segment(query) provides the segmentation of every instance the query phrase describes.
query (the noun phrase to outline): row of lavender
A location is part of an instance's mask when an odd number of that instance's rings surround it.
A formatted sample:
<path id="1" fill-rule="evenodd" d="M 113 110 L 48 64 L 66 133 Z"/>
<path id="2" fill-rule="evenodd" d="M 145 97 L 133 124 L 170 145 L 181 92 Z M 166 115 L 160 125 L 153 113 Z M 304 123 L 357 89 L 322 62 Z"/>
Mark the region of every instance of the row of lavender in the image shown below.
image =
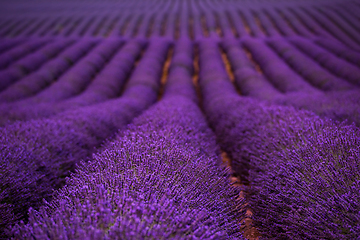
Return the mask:
<path id="1" fill-rule="evenodd" d="M 128 6 L 124 6 L 121 12 L 108 11 L 103 14 L 85 14 L 80 11 L 71 15 L 64 14 L 57 17 L 49 16 L 38 17 L 26 16 L 15 18 L 4 18 L 0 25 L 0 36 L 4 38 L 12 38 L 62 36 L 70 37 L 89 36 L 120 36 L 128 38 L 134 37 L 143 38 L 154 36 L 165 36 L 171 38 L 188 37 L 194 39 L 199 39 L 203 37 L 238 37 L 251 36 L 256 37 L 301 36 L 309 38 L 322 37 L 336 39 L 355 49 L 359 49 L 360 38 L 358 25 L 360 21 L 357 13 L 360 7 L 357 3 L 349 2 L 338 5 L 334 4 L 307 6 L 269 6 L 265 8 L 257 7 L 244 7 L 213 2 L 199 1 L 167 1 L 163 4 L 158 4 L 149 9 L 139 7 L 139 11 Z"/>
<path id="2" fill-rule="evenodd" d="M 202 65 L 203 73 L 200 83 L 203 90 L 204 100 L 204 110 L 222 148 L 229 153 L 232 159 L 232 168 L 244 182 L 249 183 L 244 187 L 250 207 L 254 213 L 254 223 L 264 239 L 358 239 L 360 231 L 360 203 L 358 199 L 360 192 L 360 180 L 359 176 L 360 164 L 359 153 L 360 133 L 358 128 L 352 125 L 341 124 L 328 119 L 323 119 L 310 112 L 259 101 L 252 98 L 240 97 L 229 80 L 221 61 L 221 57 L 213 42 L 208 41 L 200 45 L 200 61 Z M 216 68 L 217 76 L 209 73 L 207 68 L 212 69 Z M 299 90 L 304 86 L 299 85 Z"/>
<path id="3" fill-rule="evenodd" d="M 141 41 L 105 40 L 84 39 L 80 42 L 66 39 L 68 55 L 54 59 L 54 70 L 61 62 L 71 69 L 42 92 L 40 75 L 24 82 L 33 81 L 27 88 L 31 97 L 26 100 L 2 104 L 2 109 L 14 109 L 14 115 L 4 112 L 6 126 L 1 129 L 1 178 L 0 209 L 2 213 L 0 223 L 2 230 L 29 216 L 29 223 L 17 226 L 7 233 L 17 238 L 52 238 L 59 236 L 66 238 L 126 238 L 130 239 L 149 238 L 203 238 L 226 239 L 239 237 L 239 222 L 243 216 L 244 204 L 236 199 L 239 190 L 230 186 L 227 173 L 219 167 L 219 149 L 197 105 L 196 91 L 191 81 L 193 69 L 192 43 L 185 40 L 176 43 L 162 100 L 138 118 L 124 131 L 127 124 L 156 101 L 160 85 L 160 79 L 170 43 L 163 39 L 156 39 L 147 44 Z M 251 187 L 245 188 L 255 215 L 255 223 L 263 237 L 316 238 L 352 239 L 359 231 L 359 202 L 355 201 L 359 193 L 359 128 L 321 119 L 313 114 L 288 107 L 280 107 L 271 103 L 295 105 L 338 119 L 349 118 L 359 124 L 358 90 L 350 90 L 358 84 L 355 64 L 359 56 L 333 41 L 318 41 L 324 48 L 304 39 L 293 39 L 290 47 L 288 41 L 270 40 L 268 44 L 252 39 L 245 39 L 242 43 L 251 53 L 263 71 L 263 75 L 257 71 L 238 41 L 229 41 L 221 43 L 233 68 L 236 85 L 244 95 L 269 100 L 265 103 L 238 94 L 226 73 L 216 41 L 203 40 L 198 43 L 200 58 L 200 84 L 205 112 L 222 148 L 232 156 L 232 169 Z M 310 61 L 312 53 L 319 64 L 313 64 L 309 69 L 302 66 L 303 60 Z M 65 43 L 48 41 L 60 52 Z M 144 53 L 133 72 L 132 68 L 144 48 Z M 80 162 L 77 173 L 65 180 Z M 324 50 L 329 45 L 338 57 Z M 70 67 L 72 62 L 82 57 L 86 59 Z M 325 71 L 326 63 L 337 76 Z M 67 185 L 52 195 L 52 190 L 63 186 L 66 180 Z M 279 55 L 288 60 L 289 66 L 280 60 Z M 325 105 L 313 105 L 311 98 Z M 41 207 L 43 197 L 50 202 Z M 27 217 L 29 206 L 40 211 L 31 210 Z M 295 71 L 304 74 L 305 81 Z M 333 61 L 341 66 L 335 69 Z M 345 66 L 352 71 L 343 71 Z M 319 74 L 312 77 L 312 71 Z M 27 63 L 26 57 L 20 61 Z"/>
<path id="4" fill-rule="evenodd" d="M 239 190 L 230 186 L 227 170 L 220 166 L 220 152 L 213 135 L 196 103 L 196 92 L 192 84 L 192 43 L 187 41 L 176 44 L 163 99 L 153 107 L 135 120 L 132 125 L 101 147 L 104 151 L 91 157 L 94 148 L 113 135 L 134 117 L 156 100 L 162 66 L 169 46 L 167 42 L 158 40 L 151 43 L 129 80 L 123 93 L 120 98 L 62 113 L 50 118 L 16 123 L 1 129 L 2 158 L 7 160 L 2 164 L 1 209 L 3 213 L 1 221 L 3 227 L 8 227 L 21 220 L 29 207 L 39 207 L 44 196 L 48 201 L 53 189 L 63 185 L 64 177 L 74 170 L 75 164 L 80 163 L 77 173 L 66 181 L 67 185 L 53 195 L 53 200 L 44 206 L 37 212 L 30 208 L 29 223 L 18 225 L 7 233 L 15 238 L 26 239 L 68 238 L 73 239 L 140 239 L 144 238 L 159 239 L 227 239 L 240 237 L 238 222 L 242 214 L 238 198 Z"/>
<path id="5" fill-rule="evenodd" d="M 145 50 L 145 42 L 141 40 L 125 41 L 117 38 L 104 40 L 87 38 L 79 40 L 73 39 L 56 40 L 52 39 L 7 41 L 0 44 L 0 91 L 0 108 L 1 112 L 0 125 L 4 126 L 18 120 L 22 121 L 54 115 L 59 112 L 104 101 L 120 95 L 128 76 Z M 339 120 L 347 119 L 359 125 L 358 100 L 358 89 L 360 85 L 360 53 L 352 51 L 343 45 L 333 40 L 319 39 L 315 41 L 311 41 L 301 38 L 284 39 L 278 38 L 270 38 L 265 41 L 251 38 L 245 38 L 240 42 L 233 39 L 228 39 L 221 42 L 221 46 L 227 58 L 227 64 L 231 65 L 235 84 L 242 94 L 281 104 L 293 105 L 313 111 L 318 114 Z"/>

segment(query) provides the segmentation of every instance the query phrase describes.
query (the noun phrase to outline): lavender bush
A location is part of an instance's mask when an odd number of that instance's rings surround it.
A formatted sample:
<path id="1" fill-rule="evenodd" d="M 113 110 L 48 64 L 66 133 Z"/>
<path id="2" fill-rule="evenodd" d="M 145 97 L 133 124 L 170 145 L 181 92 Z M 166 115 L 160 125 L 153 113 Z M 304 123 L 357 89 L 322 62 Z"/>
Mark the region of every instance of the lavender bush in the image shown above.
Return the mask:
<path id="1" fill-rule="evenodd" d="M 28 40 L 13 48 L 12 48 L 7 51 L 3 52 L 0 56 L 0 69 L 4 69 L 17 60 L 38 49 L 44 44 L 51 42 L 51 40 L 47 39 L 42 39 L 40 40 Z"/>
<path id="2" fill-rule="evenodd" d="M 105 64 L 113 55 L 123 42 L 118 39 L 108 39 L 102 41 L 89 53 L 82 60 L 72 67 L 71 71 L 66 72 L 61 78 L 49 87 L 39 93 L 35 96 L 30 99 L 25 100 L 27 103 L 48 102 L 54 102 L 62 100 L 76 95 L 83 91 L 96 74 L 103 68 Z"/>
<path id="3" fill-rule="evenodd" d="M 141 52 L 144 45 L 142 41 L 133 40 L 124 45 L 98 74 L 82 93 L 66 100 L 54 103 L 40 103 L 31 108 L 30 108 L 25 99 L 20 105 L 17 101 L 13 104 L 3 105 L 2 110 L 4 114 L 0 119 L 0 124 L 5 125 L 17 121 L 24 121 L 32 119 L 45 118 L 64 111 L 94 104 L 119 96 L 137 58 Z"/>
<path id="4" fill-rule="evenodd" d="M 224 91 L 219 94 L 211 85 L 218 86 L 217 80 L 202 79 L 203 96 L 208 100 L 204 102 L 205 111 L 222 148 L 229 153 L 232 159 L 231 165 L 233 169 L 249 187 L 245 187 L 250 208 L 254 211 L 254 223 L 264 239 L 357 239 L 360 227 L 359 222 L 360 203 L 356 200 L 359 193 L 360 180 L 358 174 L 360 169 L 359 152 L 360 130 L 353 126 L 348 126 L 321 118 L 309 112 L 296 110 L 290 107 L 278 106 L 248 98 L 236 96 L 234 90 Z M 219 68 L 225 68 L 221 64 L 220 55 L 214 51 L 211 55 L 206 51 L 200 51 L 200 59 L 204 67 L 214 65 L 216 59 Z"/>
<path id="5" fill-rule="evenodd" d="M 280 31 L 283 36 L 290 37 L 297 36 L 295 35 L 299 34 L 297 30 L 293 28 L 293 27 L 287 19 L 285 18 L 284 13 L 280 14 L 282 13 L 278 10 L 271 8 L 266 8 L 268 9 L 264 9 L 264 13 L 272 20 L 276 28 Z"/>
<path id="6" fill-rule="evenodd" d="M 296 14 L 289 9 L 283 8 L 279 8 L 278 7 L 277 12 L 282 15 L 285 21 L 298 35 L 308 38 L 313 38 L 316 34 L 313 28 L 314 25 L 310 25 L 311 27 L 310 29 L 308 28 L 307 27 L 301 19 L 302 18 L 298 18 Z"/>
<path id="7" fill-rule="evenodd" d="M 0 3 L 0 239 L 242 239 L 242 232 L 245 238 L 274 239 L 360 239 L 360 176 L 360 113 L 359 16 L 360 4 L 355 1 L 214 1 L 210 0 L 168 1 L 39 1 L 35 4 L 21 1 Z M 220 156 L 226 151 L 231 169 L 224 169 Z"/>
<path id="8" fill-rule="evenodd" d="M 344 32 L 347 30 L 348 30 L 348 26 L 344 27 L 341 22 L 337 22 L 335 25 L 333 21 L 332 23 L 332 18 L 336 18 L 335 16 L 331 16 L 331 18 L 328 17 L 323 14 L 323 11 L 311 8 L 307 8 L 303 10 L 303 11 L 310 15 L 314 19 L 321 24 L 322 28 L 326 29 L 331 35 L 330 39 L 333 38 L 337 39 L 341 41 L 348 46 L 355 50 L 359 50 L 359 44 L 358 40 L 354 40 L 355 37 L 359 35 L 358 33 L 355 34 L 350 36 Z M 344 30 L 345 27 L 345 31 Z"/>
<path id="9" fill-rule="evenodd" d="M 158 88 L 153 87 L 159 85 L 161 71 L 168 47 L 168 43 L 160 40 L 151 43 L 144 57 L 133 74 L 121 98 L 115 99 L 91 106 L 65 112 L 46 119 L 15 123 L 4 128 L 0 128 L 1 159 L 5 160 L 2 171 L 2 176 L 9 176 L 9 180 L 0 182 L 0 204 L 1 208 L 12 212 L 15 221 L 2 220 L 8 216 L 1 215 L 2 230 L 24 217 L 27 210 L 30 206 L 37 208 L 43 198 L 48 199 L 51 195 L 53 189 L 62 185 L 65 177 L 71 172 L 80 160 L 88 158 L 103 141 L 116 133 L 119 129 L 123 128 L 136 116 L 156 101 Z M 152 74 L 148 74 L 147 80 L 142 80 L 143 72 L 147 69 L 152 69 Z M 18 149 L 22 149 L 23 153 L 20 157 Z M 155 59 L 161 63 L 151 64 Z M 151 86 L 147 85 L 152 81 L 156 82 Z M 16 168 L 8 168 L 14 164 L 16 164 Z M 13 208 L 8 209 L 9 205 Z"/>
<path id="10" fill-rule="evenodd" d="M 301 91 L 303 92 L 314 93 L 319 91 L 313 87 L 308 83 L 304 80 L 296 73 L 274 52 L 260 40 L 256 39 L 245 39 L 243 43 L 246 48 L 253 54 L 255 61 L 257 61 L 268 78 L 275 86 L 277 88 L 283 92 L 297 92 Z"/>
<path id="11" fill-rule="evenodd" d="M 357 67 L 340 58 L 338 58 L 329 52 L 306 39 L 296 38 L 297 39 L 292 39 L 292 43 L 296 46 L 301 50 L 312 57 L 319 63 L 333 73 L 338 76 L 349 81 L 350 82 L 356 85 L 360 85 L 360 69 Z"/>
<path id="12" fill-rule="evenodd" d="M 19 39 L 15 40 L 11 39 L 12 40 L 3 40 L 0 44 L 0 54 L 13 48 L 20 44 L 24 41 L 23 39 Z"/>
<path id="13" fill-rule="evenodd" d="M 14 63 L 13 63 L 5 69 L 0 72 L 0 76 L 1 80 L 0 85 L 0 90 L 3 90 L 21 78 L 34 71 L 41 67 L 44 63 L 50 59 L 55 57 L 65 48 L 73 43 L 73 41 L 68 39 L 60 40 L 54 41 L 48 44 L 41 48 L 37 51 L 31 54 L 30 54 Z"/>
<path id="14" fill-rule="evenodd" d="M 229 59 L 234 75 L 235 84 L 239 88 L 242 95 L 258 98 L 265 100 L 269 100 L 281 96 L 280 92 L 264 77 L 262 73 L 258 72 L 255 68 L 254 64 L 250 61 L 243 48 L 240 47 L 240 43 L 235 40 L 226 40 L 228 41 L 223 41 L 222 45 Z"/>
<path id="15" fill-rule="evenodd" d="M 339 42 L 333 40 L 320 38 L 322 39 L 316 39 L 315 43 L 320 46 L 329 51 L 335 54 L 339 57 L 344 59 L 353 64 L 359 67 L 360 67 L 360 53 L 355 51 L 353 51 L 345 45 Z"/>
<path id="16" fill-rule="evenodd" d="M 74 175 L 67 181 L 67 185 L 55 194 L 54 200 L 38 212 L 30 210 L 29 225 L 17 227 L 14 235 L 23 239 L 31 239 L 35 238 L 50 239 L 55 237 L 77 239 L 88 239 L 92 237 L 106 239 L 239 239 L 238 224 L 240 213 L 237 208 L 238 189 L 230 187 L 227 173 L 218 166 L 219 152 L 214 138 L 198 108 L 192 101 L 182 97 L 168 97 L 136 119 L 133 126 L 113 142 L 108 144 L 106 150 L 87 164 L 82 164 Z"/>
<path id="17" fill-rule="evenodd" d="M 38 70 L 20 79 L 15 83 L 14 83 L 1 92 L 0 93 L 0 102 L 10 102 L 22 99 L 34 95 L 55 81 L 64 73 L 75 63 L 82 57 L 84 56 L 86 52 L 91 50 L 92 48 L 98 41 L 91 39 L 84 39 L 75 42 L 75 43 L 58 55 L 55 59 L 51 60 L 46 63 Z"/>
<path id="18" fill-rule="evenodd" d="M 177 42 L 169 75 L 169 81 L 162 100 L 135 120 L 126 131 L 122 133 L 113 141 L 106 144 L 106 150 L 94 156 L 93 161 L 81 164 L 77 171 L 67 181 L 67 185 L 55 193 L 54 200 L 38 211 L 30 210 L 30 219 L 27 225 L 22 224 L 13 229 L 15 237 L 26 239 L 40 238 L 44 239 L 55 238 L 88 239 L 94 237 L 104 239 L 241 239 L 239 232 L 238 222 L 243 212 L 239 209 L 241 201 L 237 199 L 240 190 L 230 186 L 228 172 L 220 166 L 219 149 L 216 144 L 215 138 L 199 108 L 193 100 L 195 93 L 192 83 L 192 44 L 188 41 Z M 182 78 L 178 77 L 177 73 L 182 73 Z M 173 91 L 182 88 L 182 92 Z"/>
<path id="19" fill-rule="evenodd" d="M 349 90 L 356 87 L 345 80 L 338 78 L 330 73 L 325 69 L 321 67 L 321 65 L 309 57 L 304 54 L 293 46 L 293 45 L 282 39 L 269 40 L 268 44 L 297 72 L 306 79 L 309 83 L 318 88 L 325 91 L 330 91 Z"/>
<path id="20" fill-rule="evenodd" d="M 347 124 L 355 123 L 360 128 L 360 113 L 359 109 L 360 93 L 358 89 L 349 91 L 329 92 L 325 94 L 319 94 L 293 93 L 287 94 L 274 100 L 274 103 L 282 105 L 286 105 L 293 106 L 299 109 L 303 109 L 311 111 L 322 117 L 329 118 L 338 121 L 346 121 Z"/>
<path id="21" fill-rule="evenodd" d="M 347 120 L 348 125 L 354 123 L 360 127 L 359 96 L 359 90 L 354 86 L 352 90 L 335 91 L 340 89 L 333 88 L 334 91 L 322 92 L 323 91 L 307 92 L 303 91 L 295 92 L 290 91 L 282 93 L 271 85 L 264 76 L 255 70 L 254 64 L 250 62 L 243 49 L 240 48 L 240 44 L 236 41 L 226 40 L 222 44 L 227 54 L 235 77 L 235 83 L 239 89 L 242 95 L 252 97 L 261 100 L 267 100 L 280 105 L 286 105 L 315 112 L 319 116 L 330 118 L 339 121 L 343 121 Z M 325 79 L 327 75 L 330 79 L 336 79 L 332 82 L 346 85 L 343 81 L 326 72 L 321 77 Z M 293 48 L 284 43 L 280 44 L 278 39 L 276 41 L 280 51 L 281 47 L 288 46 L 289 50 L 283 53 L 284 55 Z M 294 58 L 289 57 L 290 61 L 294 61 L 301 65 L 309 61 L 300 62 Z M 302 69 L 306 72 L 310 74 L 314 66 L 305 69 L 305 64 Z M 271 40 L 271 44 L 275 44 L 275 40 Z M 317 81 L 322 78 L 316 78 Z M 326 71 L 322 69 L 320 71 Z"/>

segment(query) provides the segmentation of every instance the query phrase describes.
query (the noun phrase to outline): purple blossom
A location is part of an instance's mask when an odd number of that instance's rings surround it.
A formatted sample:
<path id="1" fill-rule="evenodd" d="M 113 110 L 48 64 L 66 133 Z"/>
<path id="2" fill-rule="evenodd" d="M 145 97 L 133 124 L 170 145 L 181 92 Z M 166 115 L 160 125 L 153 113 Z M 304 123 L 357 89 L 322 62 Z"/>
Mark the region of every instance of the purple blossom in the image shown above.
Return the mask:
<path id="1" fill-rule="evenodd" d="M 91 39 L 86 39 L 77 41 L 62 52 L 55 58 L 45 63 L 41 68 L 34 72 L 20 79 L 15 83 L 14 83 L 0 93 L 0 102 L 12 102 L 16 100 L 23 99 L 30 96 L 34 95 L 55 81 L 64 73 L 70 68 L 72 64 L 78 61 L 86 52 L 91 50 L 91 49 L 98 41 Z"/>
<path id="2" fill-rule="evenodd" d="M 360 69 L 354 65 L 342 59 L 335 56 L 329 52 L 313 43 L 308 40 L 304 39 L 296 38 L 297 39 L 292 39 L 292 43 L 296 46 L 302 51 L 309 55 L 326 68 L 334 74 L 356 85 L 360 85 Z"/>
<path id="3" fill-rule="evenodd" d="M 312 86 L 303 79 L 295 72 L 272 50 L 267 46 L 261 40 L 255 39 L 245 39 L 243 43 L 245 47 L 249 49 L 255 59 L 261 67 L 264 73 L 267 77 L 274 85 L 278 89 L 283 92 L 295 92 L 302 91 L 302 92 L 315 93 L 319 91 Z"/>
<path id="4" fill-rule="evenodd" d="M 0 204 L 9 204 L 13 206 L 14 222 L 5 222 L 9 226 L 25 216 L 26 211 L 30 206 L 36 208 L 41 204 L 40 199 L 49 199 L 53 189 L 62 186 L 65 179 L 80 161 L 89 159 L 91 155 L 104 140 L 113 136 L 119 129 L 123 129 L 134 118 L 156 101 L 158 89 L 148 86 L 149 81 L 159 82 L 162 68 L 160 63 L 155 73 L 144 81 L 138 78 L 143 69 L 141 68 L 134 72 L 122 97 L 90 106 L 64 112 L 47 119 L 32 120 L 24 122 L 17 122 L 0 129 L 0 145 L 3 149 L 1 153 L 5 161 L 3 176 L 10 176 L 7 182 L 0 182 L 0 188 L 2 192 L 8 189 L 18 189 L 16 195 L 0 194 Z M 167 41 L 151 43 L 143 59 L 139 64 L 151 61 L 156 57 L 160 61 L 164 62 L 169 45 Z M 37 191 L 30 191 L 35 182 L 27 180 L 27 176 L 35 176 Z M 19 156 L 18 149 L 21 149 L 25 153 Z M 6 167 L 16 164 L 16 168 Z M 130 84 L 134 80 L 136 85 Z M 162 53 L 162 58 L 157 56 Z M 149 69 L 152 65 L 147 65 Z M 1 218 L 6 217 L 1 214 Z"/>
<path id="5" fill-rule="evenodd" d="M 298 110 L 291 107 L 279 106 L 249 98 L 237 96 L 231 91 L 218 93 L 211 85 L 217 86 L 217 80 L 206 80 L 201 80 L 204 98 L 204 108 L 209 121 L 214 130 L 221 148 L 230 154 L 232 170 L 249 186 L 245 188 L 250 207 L 254 213 L 254 223 L 264 239 L 357 239 L 360 227 L 360 203 L 356 200 L 359 193 L 359 176 L 360 130 L 356 127 L 337 123 L 327 119 L 323 119 L 310 112 Z M 200 58 L 204 67 L 215 64 L 215 56 L 217 55 L 217 67 L 222 68 L 218 53 L 211 56 L 208 51 L 200 51 Z"/>
<path id="6" fill-rule="evenodd" d="M 330 73 L 325 69 L 318 63 L 309 57 L 304 54 L 291 44 L 286 41 L 282 39 L 278 39 L 274 40 L 270 40 L 268 43 L 290 66 L 314 86 L 322 90 L 326 91 L 330 91 L 349 90 L 357 87 L 349 83 L 345 80 L 338 78 Z"/>
<path id="7" fill-rule="evenodd" d="M 28 40 L 15 47 L 10 49 L 6 51 L 0 55 L 0 69 L 4 69 L 11 64 L 17 60 L 38 49 L 44 44 L 51 42 L 50 40 L 42 39 L 40 40 Z"/>
<path id="8" fill-rule="evenodd" d="M 240 46 L 240 42 L 236 40 L 227 40 L 223 41 L 222 45 L 229 59 L 230 64 L 234 74 L 234 80 L 236 85 L 239 89 L 242 95 L 249 96 L 266 100 L 270 100 L 275 98 L 281 96 L 280 92 L 260 73 L 255 69 L 255 65 L 251 62 L 244 49 Z"/>
<path id="9" fill-rule="evenodd" d="M 352 63 L 357 66 L 360 67 L 360 53 L 352 50 L 343 44 L 339 42 L 333 40 L 327 39 L 322 39 L 316 39 L 315 43 L 329 51 L 335 54 L 339 57 L 344 59 L 351 63 Z"/>
<path id="10" fill-rule="evenodd" d="M 92 238 L 111 239 L 142 239 L 146 238 L 163 239 L 241 239 L 239 221 L 243 213 L 239 208 L 242 203 L 238 198 L 239 189 L 230 185 L 228 170 L 220 166 L 220 151 L 201 111 L 193 100 L 195 93 L 191 77 L 191 67 L 192 45 L 190 41 L 179 41 L 174 50 L 174 57 L 170 67 L 169 80 L 163 99 L 140 116 L 123 132 L 116 136 L 114 140 L 105 144 L 101 153 L 94 155 L 92 161 L 82 162 L 73 175 L 67 179 L 67 185 L 55 192 L 53 199 L 38 211 L 30 209 L 28 224 L 21 223 L 12 230 L 14 237 L 26 239 L 41 238 L 55 238 L 88 239 Z M 137 88 L 141 85 L 129 85 L 128 90 Z M 173 90 L 185 87 L 180 93 Z M 182 72 L 182 78 L 176 77 L 178 72 Z"/>
<path id="11" fill-rule="evenodd" d="M 0 85 L 0 90 L 4 90 L 9 86 L 23 77 L 41 67 L 45 62 L 54 57 L 62 51 L 67 46 L 72 44 L 73 40 L 57 40 L 59 41 L 54 41 L 37 50 L 36 52 L 32 53 L 12 64 L 5 69 L 0 72 L 0 76 L 1 80 Z"/>
<path id="12" fill-rule="evenodd" d="M 28 225 L 22 224 L 12 230 L 16 237 L 27 239 L 56 237 L 78 239 L 88 239 L 92 236 L 104 239 L 116 239 L 120 238 L 133 239 L 145 238 L 168 239 L 240 239 L 238 223 L 241 213 L 236 206 L 241 203 L 237 200 L 238 189 L 230 186 L 227 171 L 219 167 L 219 153 L 214 136 L 208 127 L 200 110 L 192 100 L 179 96 L 168 96 L 134 121 L 127 131 L 122 133 L 112 142 L 106 143 L 106 150 L 94 156 L 92 161 L 81 164 L 74 175 L 67 180 L 67 185 L 55 193 L 54 200 L 38 211 L 30 210 L 30 216 Z"/>

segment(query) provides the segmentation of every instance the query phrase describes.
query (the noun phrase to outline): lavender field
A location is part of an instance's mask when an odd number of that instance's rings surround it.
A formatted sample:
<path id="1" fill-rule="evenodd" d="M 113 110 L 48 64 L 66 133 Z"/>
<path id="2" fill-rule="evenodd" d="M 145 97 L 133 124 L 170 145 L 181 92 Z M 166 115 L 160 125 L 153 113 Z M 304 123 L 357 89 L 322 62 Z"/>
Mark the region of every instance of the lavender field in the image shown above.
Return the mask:
<path id="1" fill-rule="evenodd" d="M 220 239 L 360 239 L 360 0 L 155 0 L 32 0 L 0 1 L 0 239 L 34 239 L 84 240 L 111 239 L 131 240 L 154 239 Z"/>

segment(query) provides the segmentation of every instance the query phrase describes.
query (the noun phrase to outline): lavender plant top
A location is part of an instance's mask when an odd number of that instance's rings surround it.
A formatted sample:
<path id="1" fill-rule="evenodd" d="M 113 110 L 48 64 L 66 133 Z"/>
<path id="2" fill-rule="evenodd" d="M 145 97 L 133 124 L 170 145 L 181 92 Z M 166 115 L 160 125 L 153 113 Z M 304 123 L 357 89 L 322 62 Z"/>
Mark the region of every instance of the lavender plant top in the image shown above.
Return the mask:
<path id="1" fill-rule="evenodd" d="M 250 206 L 254 212 L 255 225 L 265 239 L 355 239 L 359 236 L 360 228 L 360 204 L 359 200 L 360 188 L 360 132 L 358 128 L 335 123 L 329 120 L 321 118 L 307 111 L 301 111 L 288 107 L 273 106 L 250 99 L 238 97 L 224 97 L 207 108 L 207 113 L 222 147 L 229 152 L 233 160 L 232 164 L 233 168 L 243 179 L 248 181 L 250 185 L 247 189 Z"/>
<path id="2" fill-rule="evenodd" d="M 292 1 L 211 1 L 207 0 L 141 1 L 18 1 L 0 1 L 0 239 L 237 239 L 251 236 L 255 227 L 261 239 L 360 239 L 360 129 L 360 65 L 359 2 L 342 0 Z M 231 172 L 219 166 L 219 148 L 231 156 Z M 228 171 L 241 179 L 242 189 L 230 187 Z M 161 98 L 159 103 L 141 116 L 125 131 L 126 125 Z M 239 190 L 243 190 L 245 202 L 238 200 Z M 248 221 L 247 208 L 253 212 L 252 221 Z M 206 120 L 196 103 L 202 104 Z M 207 125 L 206 119 L 214 131 L 214 135 Z"/>
<path id="3" fill-rule="evenodd" d="M 0 229 L 3 230 L 22 218 L 26 217 L 26 212 L 30 206 L 37 208 L 41 203 L 43 198 L 49 199 L 54 188 L 62 186 L 65 177 L 73 170 L 79 161 L 87 159 L 104 140 L 115 135 L 118 130 L 123 128 L 134 118 L 156 101 L 157 93 L 159 87 L 160 75 L 167 50 L 169 46 L 167 41 L 158 41 L 150 44 L 147 52 L 139 65 L 152 69 L 153 73 L 148 73 L 146 79 L 142 78 L 145 68 L 140 68 L 133 73 L 121 98 L 113 99 L 102 103 L 63 112 L 47 119 L 41 119 L 15 123 L 0 129 L 0 157 L 1 161 L 0 190 L 0 212 L 12 212 L 8 215 L 0 215 Z M 148 62 L 153 61 L 155 66 Z"/>
<path id="4" fill-rule="evenodd" d="M 67 239 L 241 239 L 238 222 L 242 213 L 237 207 L 241 203 L 237 199 L 239 190 L 230 186 L 227 170 L 219 167 L 219 151 L 213 134 L 208 127 L 200 110 L 192 100 L 179 96 L 177 97 L 167 97 L 136 119 L 126 132 L 119 135 L 116 140 L 107 144 L 105 151 L 94 156 L 93 161 L 82 163 L 74 175 L 67 180 L 67 185 L 55 193 L 54 200 L 38 211 L 30 210 L 30 219 L 27 225 L 22 224 L 14 229 L 15 237 L 23 239 L 52 239 L 56 238 Z"/>
<path id="5" fill-rule="evenodd" d="M 202 42 L 200 46 L 200 62 L 203 69 L 208 68 L 217 69 L 222 72 L 221 77 L 212 77 L 202 72 L 200 81 L 204 102 L 204 110 L 222 148 L 230 154 L 232 168 L 235 172 L 248 187 L 244 187 L 250 207 L 254 213 L 254 223 L 264 239 L 357 239 L 360 231 L 360 203 L 359 199 L 360 191 L 360 130 L 354 126 L 348 126 L 327 119 L 323 119 L 311 112 L 295 109 L 291 107 L 279 106 L 237 95 L 233 87 L 229 87 L 229 81 L 223 73 L 224 67 L 220 59 L 219 51 L 204 48 L 211 42 Z M 224 86 L 220 92 L 216 87 L 220 83 Z"/>

